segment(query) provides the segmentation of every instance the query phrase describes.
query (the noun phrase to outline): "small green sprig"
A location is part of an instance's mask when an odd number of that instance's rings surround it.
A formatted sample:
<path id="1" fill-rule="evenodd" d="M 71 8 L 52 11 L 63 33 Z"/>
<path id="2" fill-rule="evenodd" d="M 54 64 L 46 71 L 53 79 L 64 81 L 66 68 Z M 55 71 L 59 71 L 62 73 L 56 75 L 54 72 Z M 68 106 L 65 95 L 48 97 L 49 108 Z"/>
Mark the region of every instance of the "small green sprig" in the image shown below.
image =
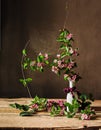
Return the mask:
<path id="1" fill-rule="evenodd" d="M 92 110 L 90 106 L 89 106 L 87 107 L 85 108 L 87 109 L 81 110 L 81 114 L 94 115 L 95 115 L 95 110 L 93 108 Z"/>
<path id="2" fill-rule="evenodd" d="M 30 106 L 31 108 L 37 110 L 35 111 L 39 111 L 46 110 L 47 100 L 46 98 L 40 98 L 37 96 L 35 96 L 35 97 L 31 102 Z M 36 105 L 37 107 L 38 108 L 35 107 Z"/>
<path id="3" fill-rule="evenodd" d="M 25 79 L 19 79 L 19 81 L 24 85 L 22 86 L 26 87 L 28 83 L 32 82 L 32 78 L 27 78 Z"/>
<path id="4" fill-rule="evenodd" d="M 52 116 L 59 116 L 61 111 L 61 107 L 59 106 L 57 106 L 53 105 L 51 109 L 50 114 Z"/>
<path id="5" fill-rule="evenodd" d="M 21 116 L 32 116 L 35 112 L 36 111 L 30 110 L 30 106 L 28 105 L 23 105 L 16 103 L 13 104 L 11 104 L 9 105 L 13 108 L 19 109 L 21 112 L 18 114 Z"/>
<path id="6" fill-rule="evenodd" d="M 84 120 L 89 120 L 93 117 L 92 116 L 96 115 L 95 110 L 93 109 L 91 109 L 90 105 L 88 106 L 83 110 L 81 110 L 81 112 L 79 113 L 81 113 L 79 117 L 79 119 Z"/>
<path id="7" fill-rule="evenodd" d="M 78 101 L 80 105 L 79 110 L 85 110 L 86 108 L 87 107 L 91 105 L 92 101 L 94 101 L 94 99 L 92 95 L 93 94 L 90 94 L 88 95 L 83 93 L 78 96 Z"/>
<path id="8" fill-rule="evenodd" d="M 32 60 L 32 59 L 28 57 L 27 52 L 26 48 L 25 50 L 24 48 L 22 51 L 22 60 L 21 65 L 22 69 L 23 79 L 22 77 L 19 81 L 24 85 L 22 86 L 28 87 L 28 85 L 31 81 L 32 83 L 32 78 L 25 78 L 24 70 L 27 70 L 28 69 L 32 71 L 37 71 L 37 70 L 41 72 L 45 71 L 44 70 L 44 67 L 49 64 L 48 58 L 48 54 L 46 52 L 45 54 L 39 53 L 35 60 Z"/>
<path id="9" fill-rule="evenodd" d="M 64 115 L 65 106 L 64 103 L 66 101 L 60 100 L 48 100 L 47 105 L 47 109 L 49 113 L 50 111 L 50 115 L 53 116 L 60 116 Z"/>
<path id="10" fill-rule="evenodd" d="M 64 30 L 61 30 L 59 35 L 57 39 L 58 42 L 62 42 L 68 44 L 68 46 L 71 46 L 70 41 L 73 41 L 73 38 L 70 38 L 70 39 L 66 37 L 70 34 L 69 31 L 66 29 L 62 29 Z"/>
<path id="11" fill-rule="evenodd" d="M 22 111 L 28 111 L 30 107 L 27 105 L 21 105 L 17 103 L 13 103 L 15 104 L 10 104 L 11 107 L 14 108 L 18 109 Z"/>
<path id="12" fill-rule="evenodd" d="M 74 98 L 72 102 L 72 104 L 71 104 L 67 102 L 65 102 L 65 106 L 68 107 L 68 112 L 66 109 L 64 112 L 67 117 L 70 118 L 74 117 L 78 111 L 78 110 L 80 106 L 80 105 L 76 99 Z"/>

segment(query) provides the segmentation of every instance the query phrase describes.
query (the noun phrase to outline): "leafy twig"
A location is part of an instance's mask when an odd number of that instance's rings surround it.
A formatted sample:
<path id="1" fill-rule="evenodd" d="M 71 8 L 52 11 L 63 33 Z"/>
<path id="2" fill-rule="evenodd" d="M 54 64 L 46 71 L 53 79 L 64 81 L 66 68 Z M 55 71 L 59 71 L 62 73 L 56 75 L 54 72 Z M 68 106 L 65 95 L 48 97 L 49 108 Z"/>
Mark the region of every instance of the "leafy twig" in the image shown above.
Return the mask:
<path id="1" fill-rule="evenodd" d="M 24 58 L 26 55 L 26 49 L 29 43 L 30 43 L 30 39 L 26 44 L 22 52 L 23 53 L 22 56 L 21 63 L 21 67 L 22 75 L 25 82 L 26 80 L 25 75 L 23 67 L 23 62 Z M 30 98 L 32 98 L 31 93 L 29 89 L 29 87 L 27 83 L 25 83 L 28 93 Z"/>

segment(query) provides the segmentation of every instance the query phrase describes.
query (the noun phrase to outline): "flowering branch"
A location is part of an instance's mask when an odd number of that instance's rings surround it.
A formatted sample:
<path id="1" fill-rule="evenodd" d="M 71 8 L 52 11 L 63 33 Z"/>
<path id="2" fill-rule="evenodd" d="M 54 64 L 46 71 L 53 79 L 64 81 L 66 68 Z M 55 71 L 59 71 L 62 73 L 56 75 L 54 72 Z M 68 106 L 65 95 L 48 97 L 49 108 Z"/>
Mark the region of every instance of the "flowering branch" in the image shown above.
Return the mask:
<path id="1" fill-rule="evenodd" d="M 30 59 L 27 55 L 27 53 L 26 49 L 29 43 L 28 41 L 27 43 L 22 51 L 22 58 L 21 63 L 22 77 L 24 77 L 20 79 L 20 82 L 27 88 L 30 98 L 32 98 L 28 85 L 28 83 L 32 82 L 32 78 L 25 78 L 24 70 L 30 69 L 32 71 L 36 71 L 37 70 L 41 72 L 45 71 L 44 70 L 44 67 L 49 64 L 48 58 L 48 54 L 47 53 L 43 54 L 40 52 L 37 57 L 36 60 L 34 60 Z"/>
<path id="2" fill-rule="evenodd" d="M 52 72 L 53 72 L 58 75 L 60 75 L 63 71 L 64 76 L 64 80 L 72 80 L 73 82 L 77 81 L 82 77 L 78 76 L 80 75 L 78 74 L 73 71 L 74 68 L 78 66 L 77 65 L 75 61 L 75 60 L 72 59 L 72 56 L 77 56 L 79 55 L 77 51 L 78 51 L 78 47 L 77 49 L 73 49 L 72 47 L 72 43 L 74 43 L 73 35 L 71 33 L 70 34 L 68 30 L 64 29 L 60 32 L 60 33 L 57 39 L 57 41 L 61 43 L 59 50 L 60 50 L 60 53 L 56 55 L 56 57 L 53 61 L 52 66 L 51 64 L 52 68 Z"/>

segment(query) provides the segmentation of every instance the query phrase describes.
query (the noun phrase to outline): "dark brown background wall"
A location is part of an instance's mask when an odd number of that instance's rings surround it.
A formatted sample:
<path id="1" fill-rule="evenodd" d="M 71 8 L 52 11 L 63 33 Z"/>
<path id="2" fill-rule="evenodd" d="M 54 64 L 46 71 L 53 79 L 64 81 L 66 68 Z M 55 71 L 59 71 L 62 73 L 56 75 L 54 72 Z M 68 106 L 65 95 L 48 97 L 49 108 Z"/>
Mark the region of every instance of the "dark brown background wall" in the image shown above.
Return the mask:
<path id="1" fill-rule="evenodd" d="M 28 50 L 28 54 L 34 57 L 40 52 L 50 52 L 53 58 L 56 52 L 58 46 L 56 42 L 56 38 L 59 32 L 59 29 L 63 28 L 64 21 L 66 16 L 65 6 L 66 0 L 2 0 L 2 49 L 0 52 L 0 97 L 28 97 L 28 94 L 25 88 L 19 82 L 19 78 L 22 78 L 20 65 L 21 57 L 21 51 L 28 40 L 30 39 L 30 44 L 27 49 Z M 76 47 L 78 47 L 80 55 L 77 60 L 78 66 L 78 70 L 82 78 L 77 85 L 81 92 L 92 93 L 96 99 L 101 99 L 101 0 L 67 0 L 68 3 L 67 21 L 66 26 L 74 36 L 76 42 L 75 43 Z M 33 81 L 31 84 L 30 88 L 33 98 L 37 94 L 38 96 L 51 98 L 53 97 L 60 98 L 64 98 L 66 96 L 62 90 L 67 84 L 62 77 L 58 77 L 49 70 L 47 68 L 44 73 L 40 73 L 36 72 L 34 73 L 30 73 L 26 72 L 26 76 L 33 76 Z"/>

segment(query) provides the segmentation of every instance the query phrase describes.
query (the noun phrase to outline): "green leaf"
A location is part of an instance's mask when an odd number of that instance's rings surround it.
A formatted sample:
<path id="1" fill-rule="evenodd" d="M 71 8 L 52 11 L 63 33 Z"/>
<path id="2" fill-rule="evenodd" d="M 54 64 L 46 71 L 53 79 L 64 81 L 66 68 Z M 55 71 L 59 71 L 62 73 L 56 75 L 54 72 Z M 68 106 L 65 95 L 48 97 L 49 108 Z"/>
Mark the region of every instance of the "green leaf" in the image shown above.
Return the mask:
<path id="1" fill-rule="evenodd" d="M 85 94 L 81 94 L 80 98 L 83 102 L 87 100 L 87 95 Z"/>
<path id="2" fill-rule="evenodd" d="M 77 112 L 79 108 L 80 105 L 79 105 L 78 101 L 74 98 L 72 102 L 72 104 L 71 104 L 67 102 L 65 102 L 65 106 L 68 107 L 69 111 L 64 113 L 66 114 L 65 115 L 70 118 L 74 116 Z"/>
<path id="3" fill-rule="evenodd" d="M 39 55 L 37 58 L 37 62 L 41 62 Z"/>
<path id="4" fill-rule="evenodd" d="M 25 79 L 19 79 L 19 80 L 26 88 L 27 83 Z"/>
<path id="5" fill-rule="evenodd" d="M 29 110 L 29 106 L 27 105 L 21 105 L 22 110 L 27 111 Z"/>
<path id="6" fill-rule="evenodd" d="M 63 39 L 63 42 L 68 43 L 68 40 L 67 39 Z"/>
<path id="7" fill-rule="evenodd" d="M 43 55 L 39 55 L 38 57 L 37 55 L 37 62 L 42 62 L 44 58 L 44 56 Z"/>
<path id="8" fill-rule="evenodd" d="M 70 71 L 67 67 L 65 73 L 65 74 L 69 74 L 69 70 Z"/>
<path id="9" fill-rule="evenodd" d="M 49 61 L 47 60 L 44 61 L 46 62 L 44 63 L 49 64 Z"/>
<path id="10" fill-rule="evenodd" d="M 30 64 L 31 63 L 31 59 L 26 57 L 24 59 L 24 63 Z"/>
<path id="11" fill-rule="evenodd" d="M 19 80 L 26 88 L 27 83 L 30 83 L 32 80 L 32 78 L 28 78 L 24 79 L 19 79 Z"/>
<path id="12" fill-rule="evenodd" d="M 22 51 L 23 56 L 27 56 L 26 50 L 24 48 Z"/>
<path id="13" fill-rule="evenodd" d="M 66 45 L 65 49 L 68 53 L 69 49 Z"/>
<path id="14" fill-rule="evenodd" d="M 60 36 L 64 36 L 64 32 L 62 32 L 61 31 Z"/>
<path id="15" fill-rule="evenodd" d="M 92 94 L 91 93 L 88 95 L 88 99 L 92 101 L 94 101 L 94 98 Z"/>
<path id="16" fill-rule="evenodd" d="M 58 42 L 63 42 L 63 39 L 58 38 L 57 41 Z"/>
<path id="17" fill-rule="evenodd" d="M 34 66 L 30 66 L 30 69 L 33 71 L 37 70 L 36 69 L 36 67 Z"/>
<path id="18" fill-rule="evenodd" d="M 17 103 L 13 103 L 15 104 L 10 104 L 11 107 L 15 108 L 20 110 L 27 111 L 29 110 L 29 106 L 27 105 L 21 105 Z"/>
<path id="19" fill-rule="evenodd" d="M 65 47 L 65 45 L 63 43 L 60 47 L 61 49 Z"/>
<path id="20" fill-rule="evenodd" d="M 20 116 L 32 116 L 34 112 L 30 111 L 24 112 L 26 111 L 24 111 L 20 113 Z"/>
<path id="21" fill-rule="evenodd" d="M 61 55 L 61 58 L 63 58 L 67 56 L 67 55 L 64 51 Z"/>
<path id="22" fill-rule="evenodd" d="M 23 66 L 24 69 L 27 69 L 28 65 L 27 63 L 24 63 Z"/>
<path id="23" fill-rule="evenodd" d="M 68 76 L 63 78 L 65 79 L 63 80 L 68 80 Z"/>
<path id="24" fill-rule="evenodd" d="M 68 47 L 72 47 L 71 43 L 70 42 L 69 40 L 67 43 Z"/>
<path id="25" fill-rule="evenodd" d="M 27 83 L 32 82 L 32 78 L 28 78 L 26 79 L 25 79 Z"/>
<path id="26" fill-rule="evenodd" d="M 12 108 L 16 108 L 15 102 L 14 104 L 9 104 Z"/>
<path id="27" fill-rule="evenodd" d="M 43 67 L 39 68 L 40 73 L 41 72 L 45 71 L 44 70 Z"/>
<path id="28" fill-rule="evenodd" d="M 75 114 L 74 112 L 72 113 L 70 112 L 64 111 L 64 113 L 68 118 L 72 118 Z"/>

